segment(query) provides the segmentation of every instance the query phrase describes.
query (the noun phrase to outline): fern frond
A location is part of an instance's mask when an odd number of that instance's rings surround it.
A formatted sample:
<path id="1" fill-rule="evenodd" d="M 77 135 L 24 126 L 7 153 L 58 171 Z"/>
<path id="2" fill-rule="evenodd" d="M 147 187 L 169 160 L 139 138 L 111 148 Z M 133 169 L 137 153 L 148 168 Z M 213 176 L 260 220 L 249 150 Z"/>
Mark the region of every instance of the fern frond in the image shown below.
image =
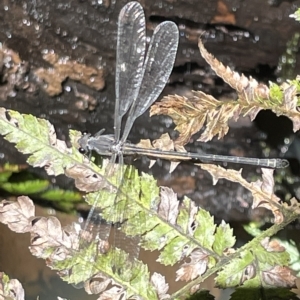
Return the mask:
<path id="1" fill-rule="evenodd" d="M 266 238 L 274 234 L 299 216 L 300 206 L 293 201 L 290 206 L 282 205 L 273 192 L 274 184 L 271 171 L 263 171 L 263 180 L 249 183 L 241 177 L 241 173 L 212 165 L 200 165 L 211 173 L 215 183 L 220 177 L 240 183 L 252 192 L 254 207 L 261 206 L 272 211 L 276 219 L 276 224 L 240 249 L 233 249 L 235 238 L 230 227 L 224 222 L 217 226 L 212 216 L 204 210 L 197 207 L 186 197 L 180 205 L 175 193 L 169 188 L 159 188 L 152 176 L 144 174 L 139 176 L 137 170 L 132 167 L 126 167 L 123 184 L 118 192 L 117 203 L 115 199 L 117 177 L 113 171 L 109 179 L 103 179 L 103 170 L 81 156 L 75 148 L 68 149 L 63 142 L 57 140 L 53 128 L 49 123 L 30 116 L 9 112 L 10 120 L 2 109 L 0 116 L 0 131 L 9 140 L 16 143 L 19 150 L 30 155 L 29 159 L 34 165 L 47 166 L 48 172 L 58 174 L 63 171 L 74 179 L 78 188 L 88 192 L 87 201 L 92 205 L 97 204 L 105 221 L 122 223 L 121 229 L 128 236 L 141 235 L 141 246 L 147 250 L 160 250 L 159 263 L 166 265 L 173 265 L 181 261 L 177 274 L 177 279 L 190 282 L 182 289 L 170 297 L 176 297 L 180 294 L 189 293 L 211 274 L 218 274 L 219 284 L 226 287 L 225 272 L 236 271 L 234 282 L 240 281 L 245 284 L 255 277 L 246 274 L 258 274 L 269 284 L 272 274 L 289 271 L 276 268 L 288 265 L 288 257 L 282 249 L 272 247 Z M 157 273 L 150 276 L 147 266 L 138 261 L 128 265 L 128 253 L 116 248 L 109 249 L 109 245 L 100 240 L 89 240 L 89 247 L 79 248 L 79 235 L 75 225 L 64 230 L 56 218 L 35 218 L 33 204 L 26 197 L 20 197 L 18 202 L 3 201 L 0 205 L 0 222 L 7 224 L 14 232 L 31 232 L 31 253 L 46 260 L 48 265 L 59 272 L 63 279 L 76 284 L 85 282 L 87 290 L 104 294 L 121 295 L 125 298 L 140 297 L 146 299 L 166 298 L 168 289 L 163 277 Z M 73 131 L 70 136 L 75 145 L 77 134 Z M 293 281 L 291 276 L 285 276 L 287 286 Z M 118 265 L 112 264 L 112 259 L 118 257 Z M 120 211 L 125 211 L 120 217 L 113 213 Z M 269 252 L 275 252 L 266 259 Z M 256 255 L 253 249 L 259 249 Z M 252 267 L 257 271 L 251 273 Z M 98 200 L 101 192 L 101 201 Z M 31 143 L 27 142 L 32 137 Z M 58 167 L 59 162 L 63 165 Z"/>
<path id="2" fill-rule="evenodd" d="M 88 287 L 96 289 L 100 292 L 117 295 L 122 294 L 129 298 L 133 295 L 139 295 L 145 299 L 157 299 L 157 294 L 154 288 L 158 279 L 161 283 L 163 279 L 158 277 L 154 278 L 150 277 L 147 266 L 140 261 L 136 261 L 128 267 L 128 254 L 121 250 L 115 249 L 101 255 L 98 248 L 98 243 L 94 241 L 90 243 L 89 247 L 78 250 L 79 236 L 74 225 L 64 229 L 55 217 L 35 217 L 34 206 L 31 200 L 27 197 L 19 197 L 17 202 L 2 201 L 0 205 L 0 221 L 5 224 L 14 231 L 22 233 L 30 232 L 31 236 L 31 243 L 30 250 L 33 255 L 45 259 L 49 267 L 58 271 L 61 277 L 65 280 L 71 283 L 77 283 L 91 279 L 89 274 L 93 274 L 93 283 Z M 117 273 L 113 268 L 111 261 L 116 254 L 120 265 L 120 269 Z M 90 256 L 96 254 L 96 259 L 91 265 Z"/>
<path id="3" fill-rule="evenodd" d="M 297 96 L 299 92 L 300 81 L 298 77 L 294 80 L 288 81 L 280 86 L 270 82 L 270 86 L 258 82 L 252 78 L 248 78 L 226 67 L 206 50 L 200 39 L 198 46 L 203 57 L 215 72 L 237 92 L 238 100 L 222 101 L 217 99 L 200 91 L 193 91 L 193 97 L 189 98 L 176 95 L 167 96 L 152 106 L 150 113 L 151 115 L 162 114 L 170 116 L 176 125 L 176 129 L 180 134 L 176 142 L 178 145 L 186 145 L 190 140 L 192 135 L 198 132 L 205 125 L 205 130 L 200 136 L 199 141 L 210 141 L 214 136 L 218 136 L 219 139 L 226 135 L 229 129 L 228 123 L 231 119 L 236 120 L 241 116 L 249 116 L 252 121 L 259 111 L 267 109 L 271 110 L 278 116 L 283 115 L 291 119 L 294 131 L 300 130 L 300 115 L 299 108 L 300 102 Z"/>
<path id="4" fill-rule="evenodd" d="M 71 158 L 72 154 L 72 149 L 68 149 L 66 145 L 63 141 L 57 139 L 53 126 L 46 120 L 36 118 L 31 115 L 23 115 L 15 111 L 7 111 L 3 108 L 0 108 L 0 134 L 5 136 L 5 139 L 12 143 L 16 144 L 17 149 L 24 154 L 30 154 L 27 162 L 34 167 L 45 167 L 49 175 L 56 175 L 64 174 L 64 168 L 69 167 L 75 164 L 75 160 Z M 79 160 L 79 155 L 76 156 Z"/>
<path id="5" fill-rule="evenodd" d="M 0 133 L 7 140 L 15 145 L 19 152 L 29 155 L 27 162 L 34 167 L 44 167 L 48 174 L 57 176 L 63 174 L 75 179 L 75 182 L 78 188 L 88 192 L 97 190 L 101 186 L 112 185 L 108 182 L 104 183 L 105 179 L 103 177 L 104 169 L 95 165 L 83 166 L 83 162 L 88 162 L 88 159 L 82 156 L 75 147 L 68 148 L 65 142 L 57 138 L 54 128 L 47 120 L 37 118 L 31 115 L 21 114 L 15 111 L 0 108 Z M 92 175 L 94 180 L 91 184 L 92 178 L 89 179 L 89 186 L 83 184 L 85 189 L 81 188 L 81 182 L 77 182 L 78 172 L 82 172 L 82 168 L 86 171 L 84 176 L 80 176 L 81 180 L 88 178 Z M 70 139 L 75 146 L 80 134 L 75 131 L 70 131 Z"/>

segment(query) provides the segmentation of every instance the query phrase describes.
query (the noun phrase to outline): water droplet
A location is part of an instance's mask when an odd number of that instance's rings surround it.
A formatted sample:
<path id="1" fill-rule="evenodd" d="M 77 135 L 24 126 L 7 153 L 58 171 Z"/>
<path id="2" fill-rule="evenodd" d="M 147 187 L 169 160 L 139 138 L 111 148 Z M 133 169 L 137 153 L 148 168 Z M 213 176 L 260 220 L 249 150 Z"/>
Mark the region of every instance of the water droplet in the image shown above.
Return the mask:
<path id="1" fill-rule="evenodd" d="M 121 71 L 124 72 L 126 71 L 126 64 L 124 63 L 122 63 L 120 67 Z"/>
<path id="2" fill-rule="evenodd" d="M 66 92 L 70 92 L 72 89 L 71 87 L 67 85 L 67 86 L 64 87 L 64 89 Z"/>
<path id="3" fill-rule="evenodd" d="M 56 210 L 52 208 L 48 208 L 47 210 L 47 214 L 50 215 L 56 215 Z"/>
<path id="4" fill-rule="evenodd" d="M 16 97 L 17 94 L 16 91 L 12 90 L 9 94 L 9 97 L 14 98 L 12 97 Z"/>
<path id="5" fill-rule="evenodd" d="M 60 115 L 66 115 L 70 112 L 66 109 L 60 109 L 59 112 Z"/>
<path id="6" fill-rule="evenodd" d="M 282 146 L 284 147 L 281 147 L 280 151 L 281 149 L 281 153 L 286 153 L 287 152 L 289 148 L 286 146 Z"/>

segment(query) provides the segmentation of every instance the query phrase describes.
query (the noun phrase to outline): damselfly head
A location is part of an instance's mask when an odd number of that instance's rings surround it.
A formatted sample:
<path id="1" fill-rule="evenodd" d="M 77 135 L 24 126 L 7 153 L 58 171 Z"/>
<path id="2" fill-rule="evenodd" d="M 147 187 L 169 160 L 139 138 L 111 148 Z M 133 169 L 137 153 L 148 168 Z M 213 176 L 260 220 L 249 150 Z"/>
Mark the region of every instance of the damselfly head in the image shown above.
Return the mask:
<path id="1" fill-rule="evenodd" d="M 85 154 L 86 152 L 86 150 L 85 149 L 80 147 L 78 150 L 81 154 Z"/>
<path id="2" fill-rule="evenodd" d="M 81 133 L 84 134 L 79 138 L 78 143 L 80 145 L 80 149 L 79 147 L 78 151 L 83 154 L 89 151 L 88 143 L 89 137 L 90 139 L 91 134 L 86 132 Z"/>

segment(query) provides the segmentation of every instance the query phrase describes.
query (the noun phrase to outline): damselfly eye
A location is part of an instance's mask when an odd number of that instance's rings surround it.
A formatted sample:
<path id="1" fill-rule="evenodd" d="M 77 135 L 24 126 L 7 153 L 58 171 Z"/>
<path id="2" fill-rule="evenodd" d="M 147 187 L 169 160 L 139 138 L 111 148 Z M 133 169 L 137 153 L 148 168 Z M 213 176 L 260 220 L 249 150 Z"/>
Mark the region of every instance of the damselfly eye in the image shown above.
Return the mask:
<path id="1" fill-rule="evenodd" d="M 86 152 L 84 148 L 80 147 L 78 150 L 81 154 L 85 154 Z"/>

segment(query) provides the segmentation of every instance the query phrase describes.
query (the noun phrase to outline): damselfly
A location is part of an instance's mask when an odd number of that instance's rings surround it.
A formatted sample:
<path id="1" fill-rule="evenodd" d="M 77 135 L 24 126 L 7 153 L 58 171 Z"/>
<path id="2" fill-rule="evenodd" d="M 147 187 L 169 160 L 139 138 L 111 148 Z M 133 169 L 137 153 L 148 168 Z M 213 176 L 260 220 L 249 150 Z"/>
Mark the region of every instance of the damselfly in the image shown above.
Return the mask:
<path id="1" fill-rule="evenodd" d="M 126 142 L 127 138 L 136 119 L 146 111 L 161 93 L 167 82 L 173 67 L 177 51 L 179 35 L 177 26 L 173 22 L 167 21 L 157 26 L 154 32 L 145 59 L 146 45 L 145 17 L 141 5 L 136 2 L 131 2 L 124 6 L 120 13 L 118 23 L 116 73 L 115 94 L 116 92 L 114 123 L 114 135 L 104 135 L 102 129 L 95 135 L 85 134 L 78 140 L 81 152 L 95 151 L 102 155 L 111 157 L 109 165 L 105 174 L 109 177 L 117 159 L 119 168 L 117 182 L 121 185 L 123 173 L 122 169 L 123 161 L 123 155 L 143 155 L 171 160 L 180 160 L 217 161 L 248 164 L 266 167 L 279 168 L 287 166 L 287 161 L 279 159 L 263 159 L 191 153 L 186 152 L 166 151 L 142 148 L 130 143 Z M 89 231 L 89 227 L 93 221 L 99 219 L 99 213 L 96 202 L 89 213 L 85 231 Z M 101 229 L 101 233 L 96 233 L 100 240 L 107 240 L 112 223 L 108 223 Z M 129 251 L 132 259 L 137 257 L 139 247 L 136 240 L 134 245 Z M 128 111 L 128 116 L 121 136 L 121 129 L 122 119 Z"/>
<path id="2" fill-rule="evenodd" d="M 129 2 L 122 10 L 119 17 L 118 31 L 115 90 L 116 94 L 114 122 L 114 135 L 103 135 L 104 129 L 101 130 L 93 136 L 90 134 L 86 134 L 81 137 L 78 142 L 82 153 L 89 151 L 95 151 L 101 155 L 111 157 L 111 162 L 115 162 L 118 155 L 119 157 L 119 162 L 123 163 L 123 155 L 141 155 L 175 161 L 182 160 L 192 160 L 204 162 L 227 162 L 231 163 L 253 165 L 270 168 L 283 168 L 288 166 L 288 161 L 284 159 L 266 159 L 194 153 L 187 152 L 165 151 L 157 149 L 150 149 L 137 146 L 126 141 L 135 120 L 145 112 L 157 98 L 165 86 L 172 70 L 176 54 L 178 42 L 178 30 L 176 25 L 172 22 L 164 22 L 158 26 L 154 32 L 147 54 L 144 62 L 145 48 L 145 22 L 142 8 L 137 2 Z M 121 136 L 121 128 L 122 118 L 128 111 L 128 115 L 123 133 Z"/>
<path id="3" fill-rule="evenodd" d="M 145 59 L 146 45 L 146 31 L 145 16 L 141 5 L 137 2 L 130 2 L 124 6 L 119 15 L 118 23 L 117 46 L 115 95 L 116 93 L 114 126 L 115 132 L 114 136 L 110 135 L 102 135 L 103 130 L 100 131 L 93 137 L 88 134 L 82 136 L 78 142 L 81 148 L 80 152 L 95 150 L 104 155 L 111 156 L 110 162 L 106 169 L 104 177 L 110 177 L 113 172 L 116 160 L 118 157 L 117 183 L 121 185 L 123 174 L 123 147 L 127 144 L 126 140 L 136 118 L 143 114 L 159 96 L 166 84 L 168 80 L 174 64 L 178 45 L 179 35 L 177 26 L 173 22 L 167 21 L 160 24 L 155 28 Z M 102 200 L 100 195 L 90 212 L 84 229 L 81 234 L 81 240 L 80 245 L 86 246 L 83 235 L 90 232 L 94 239 L 105 242 L 108 238 L 112 222 L 101 222 L 101 212 L 97 208 L 97 204 Z M 138 237 L 127 238 L 125 249 L 129 256 L 129 260 L 133 260 L 138 256 L 139 252 Z M 122 136 L 120 135 L 121 129 L 122 118 L 129 110 L 127 121 Z M 121 211 L 111 210 L 116 216 L 113 222 L 117 228 L 118 219 L 123 219 L 117 215 L 123 212 Z M 85 259 L 92 264 L 93 258 Z M 117 198 L 118 192 L 112 196 Z M 82 287 L 82 283 L 75 286 Z M 118 234 L 121 230 L 115 230 Z M 117 241 L 114 246 L 118 247 Z M 93 226 L 94 221 L 97 225 Z"/>

